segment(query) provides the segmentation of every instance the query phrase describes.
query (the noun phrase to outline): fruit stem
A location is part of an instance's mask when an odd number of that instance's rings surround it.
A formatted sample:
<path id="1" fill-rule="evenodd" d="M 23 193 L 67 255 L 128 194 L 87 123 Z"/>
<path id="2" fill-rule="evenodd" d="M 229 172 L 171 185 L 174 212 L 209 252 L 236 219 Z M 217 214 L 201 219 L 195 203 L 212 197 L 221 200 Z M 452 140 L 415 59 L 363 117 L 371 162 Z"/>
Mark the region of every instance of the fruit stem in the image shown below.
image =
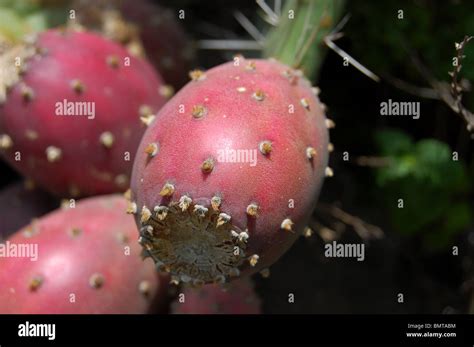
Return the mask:
<path id="1" fill-rule="evenodd" d="M 326 50 L 323 42 L 326 35 L 329 34 L 332 28 L 337 22 L 342 12 L 344 0 L 288 0 L 279 19 L 278 25 L 273 28 L 268 34 L 263 53 L 264 57 L 273 57 L 288 65 L 302 69 L 307 76 L 313 76 L 317 74 L 324 58 Z"/>

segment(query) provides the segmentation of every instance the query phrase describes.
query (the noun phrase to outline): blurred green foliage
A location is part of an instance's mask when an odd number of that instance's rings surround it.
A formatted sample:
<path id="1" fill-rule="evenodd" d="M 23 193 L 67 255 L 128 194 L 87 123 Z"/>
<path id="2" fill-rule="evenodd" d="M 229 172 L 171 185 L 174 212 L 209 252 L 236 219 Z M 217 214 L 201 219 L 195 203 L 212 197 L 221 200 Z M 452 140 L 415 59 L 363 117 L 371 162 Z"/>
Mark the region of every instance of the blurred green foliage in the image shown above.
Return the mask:
<path id="1" fill-rule="evenodd" d="M 22 0 L 18 1 L 12 0 L 0 0 L 0 38 L 13 43 L 19 41 L 27 34 L 44 30 L 48 28 L 64 24 L 66 22 L 68 13 L 66 6 L 69 2 L 65 1 L 58 1 Z"/>
<path id="2" fill-rule="evenodd" d="M 363 64 L 377 73 L 384 72 L 400 75 L 400 71 L 405 71 L 405 77 L 419 76 L 419 72 L 415 69 L 410 58 L 410 51 L 415 51 L 421 57 L 437 79 L 445 80 L 449 78 L 447 72 L 452 70 L 452 58 L 455 54 L 454 43 L 462 40 L 464 35 L 474 35 L 474 1 L 452 0 L 443 1 L 427 0 L 410 1 L 406 0 L 387 0 L 383 1 L 348 1 L 347 11 L 353 16 L 344 30 L 351 39 L 353 43 L 354 56 Z M 463 68 L 463 77 L 474 80 L 474 45 L 467 45 L 465 54 L 473 59 L 473 64 L 466 64 Z M 398 10 L 403 10 L 403 19 L 398 19 Z"/>
<path id="3" fill-rule="evenodd" d="M 453 236 L 471 223 L 472 208 L 469 204 L 468 196 L 471 186 L 466 169 L 460 161 L 453 160 L 453 153 L 446 144 L 434 139 L 424 139 L 415 143 L 407 134 L 394 130 L 382 130 L 375 133 L 375 142 L 381 156 L 388 159 L 389 165 L 376 169 L 376 182 L 389 209 L 392 224 L 397 231 L 406 235 L 411 235 L 422 233 L 426 246 L 432 250 L 446 246 Z M 399 199 L 403 199 L 403 208 L 399 208 L 398 203 Z"/>

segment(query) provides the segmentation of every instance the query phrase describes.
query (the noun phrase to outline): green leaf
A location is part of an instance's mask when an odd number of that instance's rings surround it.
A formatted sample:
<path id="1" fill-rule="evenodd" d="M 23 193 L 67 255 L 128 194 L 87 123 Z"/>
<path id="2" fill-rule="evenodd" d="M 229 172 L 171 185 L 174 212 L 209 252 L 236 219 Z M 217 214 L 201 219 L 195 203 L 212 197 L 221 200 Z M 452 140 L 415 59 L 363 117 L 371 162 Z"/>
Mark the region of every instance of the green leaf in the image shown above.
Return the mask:
<path id="1" fill-rule="evenodd" d="M 419 141 L 416 145 L 416 151 L 417 155 L 422 163 L 429 165 L 435 165 L 446 162 L 451 160 L 451 151 L 447 145 L 439 141 L 432 139 L 425 139 Z"/>
<path id="2" fill-rule="evenodd" d="M 385 202 L 389 208 L 389 214 L 393 225 L 396 230 L 403 234 L 414 234 L 419 232 L 437 220 L 442 218 L 450 204 L 449 199 L 444 192 L 440 192 L 432 187 L 428 185 L 415 181 L 412 178 L 408 177 L 397 182 L 392 182 L 384 191 Z M 403 208 L 398 208 L 398 200 L 403 198 Z"/>
<path id="3" fill-rule="evenodd" d="M 452 152 L 448 145 L 435 139 L 423 139 L 414 144 L 410 137 L 401 132 L 393 130 L 385 130 L 377 133 L 375 141 L 380 153 L 389 159 L 390 165 L 376 169 L 376 181 L 381 190 L 381 194 L 389 210 L 390 218 L 395 229 L 404 234 L 413 234 L 426 231 L 426 229 L 436 225 L 440 233 L 438 239 L 431 233 L 427 234 L 432 243 L 441 243 L 449 239 L 446 235 L 463 228 L 466 224 L 467 204 L 460 200 L 460 196 L 467 196 L 471 186 L 466 169 L 460 161 L 453 161 Z M 399 208 L 398 203 L 399 199 L 403 199 L 404 208 Z M 458 203 L 453 205 L 453 200 Z"/>
<path id="4" fill-rule="evenodd" d="M 445 212 L 445 216 L 442 226 L 429 230 L 425 236 L 426 247 L 431 251 L 441 249 L 447 247 L 453 240 L 454 236 L 465 229 L 469 225 L 470 225 L 473 213 L 472 209 L 468 203 L 461 202 L 463 203 L 456 203 L 448 207 Z"/>
<path id="5" fill-rule="evenodd" d="M 375 133 L 375 141 L 380 153 L 385 156 L 392 155 L 397 155 L 409 152 L 412 148 L 413 144 L 413 141 L 410 136 L 400 131 L 389 129 L 384 130 L 380 130 Z"/>

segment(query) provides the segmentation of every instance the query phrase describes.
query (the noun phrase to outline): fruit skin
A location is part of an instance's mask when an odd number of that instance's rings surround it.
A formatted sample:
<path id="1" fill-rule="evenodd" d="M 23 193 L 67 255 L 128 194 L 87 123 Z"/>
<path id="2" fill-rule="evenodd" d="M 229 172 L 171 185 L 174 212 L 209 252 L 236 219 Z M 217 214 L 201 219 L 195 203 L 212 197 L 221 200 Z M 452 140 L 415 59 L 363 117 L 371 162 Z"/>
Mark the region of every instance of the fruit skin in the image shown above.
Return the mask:
<path id="1" fill-rule="evenodd" d="M 111 195 L 85 199 L 78 202 L 75 207 L 55 211 L 38 220 L 28 227 L 21 230 L 9 239 L 10 243 L 38 244 L 38 258 L 36 262 L 26 258 L 0 258 L 0 313 L 58 314 L 65 313 L 146 313 L 165 296 L 167 281 L 158 276 L 150 259 L 143 262 L 140 256 L 140 247 L 137 243 L 137 230 L 132 218 L 124 213 L 127 201 L 120 195 Z M 75 294 L 75 303 L 70 303 L 70 294 Z"/>
<path id="2" fill-rule="evenodd" d="M 160 93 L 161 79 L 147 62 L 130 56 L 124 48 L 95 34 L 84 32 L 49 30 L 40 34 L 34 44 L 19 48 L 26 56 L 21 66 L 23 70 L 19 81 L 9 88 L 3 103 L 0 96 L 0 154 L 17 170 L 54 194 L 71 197 L 103 194 L 127 190 L 133 161 L 133 157 L 146 126 L 140 119 L 140 112 L 146 111 L 147 104 L 153 113 L 164 104 L 165 99 Z M 56 115 L 63 100 L 70 102 L 88 102 L 90 107 L 95 106 L 95 115 Z M 3 55 L 2 67 L 13 68 L 18 51 Z M 16 160 L 20 153 L 22 160 Z M 126 65 L 129 58 L 130 64 Z"/>
<path id="3" fill-rule="evenodd" d="M 301 74 L 274 60 L 246 60 L 240 58 L 239 66 L 232 63 L 223 64 L 204 73 L 195 71 L 191 74 L 194 79 L 167 103 L 145 133 L 136 156 L 132 176 L 132 198 L 136 205 L 136 220 L 142 235 L 141 243 L 162 270 L 170 272 L 176 281 L 201 283 L 222 282 L 235 276 L 254 273 L 274 263 L 292 244 L 301 232 L 312 210 L 324 177 L 328 172 L 328 123 L 324 114 L 324 106 L 316 96 L 317 92 Z M 257 163 L 253 166 L 248 163 L 219 162 L 219 156 L 225 148 L 251 150 L 256 153 Z M 194 204 L 184 211 L 177 204 L 185 196 L 192 198 Z M 161 205 L 170 209 L 163 221 L 154 211 Z M 231 220 L 216 228 L 219 213 L 225 213 Z M 222 202 L 218 211 L 214 211 L 211 198 L 220 197 Z M 212 170 L 204 173 L 205 161 L 210 158 L 214 159 Z M 150 156 L 150 143 L 160 148 L 154 156 Z M 231 254 L 238 247 L 244 252 Z M 201 231 L 208 224 L 209 231 Z M 197 229 L 202 232 L 186 232 Z"/>
<path id="4" fill-rule="evenodd" d="M 261 314 L 261 305 L 260 300 L 254 289 L 252 281 L 248 278 L 243 278 L 230 283 L 225 289 L 221 285 L 213 284 L 209 284 L 197 289 L 189 287 L 185 288 L 180 294 L 184 294 L 184 302 L 180 302 L 179 299 L 171 304 L 171 314 Z"/>
<path id="5" fill-rule="evenodd" d="M 8 185 L 0 190 L 0 240 L 2 240 L 22 227 L 30 223 L 33 219 L 53 210 L 59 206 L 59 201 L 47 193 L 35 187 L 28 187 L 25 182 L 16 182 Z"/>
<path id="6" fill-rule="evenodd" d="M 140 56 L 146 56 L 163 77 L 165 81 L 177 90 L 187 82 L 187 72 L 190 68 L 195 55 L 195 51 L 178 18 L 178 12 L 157 5 L 148 0 L 117 0 L 113 1 L 103 0 L 74 0 L 72 7 L 76 9 L 77 15 L 75 19 L 69 21 L 70 26 L 80 25 L 89 29 L 98 31 L 108 38 L 125 46 L 133 54 Z"/>

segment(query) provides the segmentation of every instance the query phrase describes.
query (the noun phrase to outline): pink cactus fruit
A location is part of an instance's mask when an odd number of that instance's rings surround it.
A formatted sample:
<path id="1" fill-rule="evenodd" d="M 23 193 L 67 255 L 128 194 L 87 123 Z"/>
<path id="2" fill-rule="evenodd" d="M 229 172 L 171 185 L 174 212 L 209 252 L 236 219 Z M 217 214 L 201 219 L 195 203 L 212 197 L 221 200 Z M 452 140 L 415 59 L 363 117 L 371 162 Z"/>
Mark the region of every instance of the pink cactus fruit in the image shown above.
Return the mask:
<path id="1" fill-rule="evenodd" d="M 0 57 L 0 70 L 2 74 L 0 86 L 0 153 L 14 168 L 49 191 L 62 196 L 73 197 L 124 191 L 128 188 L 133 158 L 142 135 L 154 114 L 165 102 L 161 79 L 147 62 L 130 56 L 124 48 L 95 34 L 84 32 L 50 30 L 40 34 L 36 39 L 22 46 L 9 50 Z"/>
<path id="2" fill-rule="evenodd" d="M 248 275 L 266 268 L 276 261 L 293 243 L 303 230 L 315 203 L 324 177 L 333 173 L 328 166 L 328 128 L 334 124 L 324 116 L 324 106 L 317 97 L 318 89 L 312 87 L 302 73 L 274 60 L 246 60 L 241 56 L 232 62 L 218 66 L 206 72 L 196 71 L 191 72 L 192 81 L 168 102 L 145 133 L 136 156 L 132 177 L 132 199 L 130 212 L 135 213 L 141 236 L 140 241 L 148 255 L 154 259 L 159 270 L 171 273 L 173 281 L 199 285 L 204 283 L 223 282 L 240 275 Z"/>
<path id="3" fill-rule="evenodd" d="M 39 219 L 18 232 L 3 245 L 4 257 L 0 257 L 0 313 L 54 314 L 69 313 L 91 314 L 96 313 L 146 313 L 166 297 L 165 291 L 168 280 L 158 276 L 151 260 L 143 261 L 140 256 L 140 247 L 136 241 L 138 236 L 136 226 L 132 218 L 124 213 L 126 201 L 121 195 L 111 195 L 80 200 L 77 204 L 51 213 Z M 13 247 L 31 250 L 36 244 L 37 250 L 37 258 L 34 262 L 34 251 L 25 254 L 31 257 L 19 257 L 20 253 L 13 256 Z"/>
<path id="4" fill-rule="evenodd" d="M 53 210 L 59 206 L 59 200 L 38 188 L 31 185 L 29 181 L 24 182 L 18 182 L 12 183 L 0 190 L 0 242 L 11 234 L 15 232 L 22 227 L 30 223 L 33 219 L 41 216 Z"/>
<path id="5" fill-rule="evenodd" d="M 260 300 L 254 289 L 252 281 L 248 278 L 243 278 L 232 282 L 225 287 L 217 284 L 209 284 L 197 289 L 197 288 L 186 287 L 178 296 L 177 300 L 172 305 L 172 313 L 177 314 L 261 314 L 261 305 Z"/>

